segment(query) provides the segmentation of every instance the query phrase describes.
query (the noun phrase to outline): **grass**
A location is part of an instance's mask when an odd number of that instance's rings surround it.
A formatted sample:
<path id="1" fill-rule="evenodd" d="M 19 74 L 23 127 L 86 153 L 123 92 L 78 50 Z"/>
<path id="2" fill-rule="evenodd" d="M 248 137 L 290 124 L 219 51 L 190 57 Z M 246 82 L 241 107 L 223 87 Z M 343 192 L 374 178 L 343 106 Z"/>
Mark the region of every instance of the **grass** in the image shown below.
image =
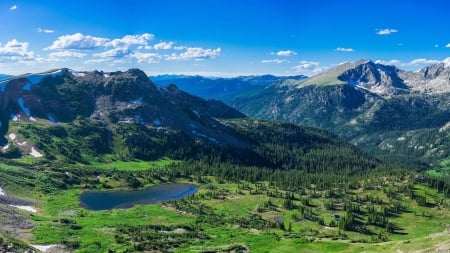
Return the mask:
<path id="1" fill-rule="evenodd" d="M 225 221 L 225 225 L 215 225 L 207 221 L 198 224 L 208 238 L 191 240 L 187 243 L 180 244 L 175 252 L 189 252 L 205 250 L 218 250 L 227 251 L 235 247 L 245 247 L 254 252 L 375 252 L 379 251 L 392 252 L 398 249 L 408 251 L 421 249 L 430 251 L 449 242 L 448 235 L 443 233 L 447 228 L 450 218 L 449 208 L 427 207 L 420 206 L 405 194 L 401 194 L 403 204 L 407 209 L 396 217 L 390 217 L 389 220 L 402 229 L 388 235 L 389 241 L 376 243 L 353 243 L 349 241 L 371 241 L 371 236 L 349 231 L 341 231 L 348 236 L 349 240 L 335 238 L 339 232 L 337 228 L 328 228 L 313 221 L 302 218 L 298 220 L 294 219 L 294 214 L 300 215 L 299 209 L 288 210 L 283 207 L 284 197 L 268 196 L 265 190 L 255 195 L 255 186 L 247 182 L 219 183 L 214 177 L 204 177 L 195 199 L 194 209 L 203 205 L 211 209 L 213 213 Z M 122 252 L 130 248 L 130 244 L 118 242 L 116 236 L 120 227 L 138 228 L 147 225 L 163 225 L 179 227 L 197 224 L 197 218 L 205 214 L 199 214 L 192 211 L 182 212 L 176 209 L 173 203 L 162 203 L 136 206 L 127 210 L 117 209 L 106 211 L 89 211 L 80 207 L 78 197 L 83 190 L 84 184 L 70 187 L 66 190 L 53 191 L 49 194 L 43 194 L 41 189 L 45 189 L 47 177 L 57 177 L 56 172 L 37 172 L 31 175 L 26 169 L 16 166 L 0 164 L 1 187 L 9 191 L 14 191 L 21 196 L 28 196 L 40 200 L 36 203 L 40 213 L 30 215 L 36 226 L 33 230 L 33 243 L 42 244 L 56 244 L 63 243 L 81 252 L 103 252 L 109 250 Z M 299 199 L 309 196 L 312 209 L 316 215 L 322 217 L 327 225 L 331 222 L 333 213 L 345 214 L 342 210 L 326 210 L 323 203 L 328 200 L 322 196 L 310 197 L 311 190 L 306 190 L 305 195 L 297 195 L 294 202 L 298 206 L 303 205 Z M 292 226 L 292 232 L 274 228 L 258 228 L 241 226 L 235 220 L 246 219 L 252 215 L 260 215 L 265 221 L 273 221 L 275 217 L 283 217 L 285 227 Z M 94 166 L 110 170 L 113 163 L 115 169 L 129 171 L 132 166 L 136 171 L 144 170 L 151 162 L 135 161 L 126 163 L 113 161 L 110 165 Z M 442 194 L 421 184 L 415 184 L 415 194 L 425 196 L 430 203 L 436 203 L 443 198 Z M 361 197 L 367 196 L 378 197 L 386 204 L 390 200 L 381 189 L 349 191 L 346 196 Z M 274 205 L 273 209 L 268 209 L 258 212 L 257 207 L 269 201 Z M 369 224 L 368 228 L 376 233 L 384 231 L 384 229 Z M 113 186 L 122 179 L 106 178 Z M 193 179 L 179 178 L 177 182 L 187 182 Z M 250 185 L 252 192 L 246 188 L 242 188 L 242 183 Z M 35 185 L 34 191 L 23 185 Z M 218 197 L 211 197 L 213 193 L 220 193 Z M 162 164 L 173 161 L 161 161 Z M 153 179 L 153 183 L 162 182 Z M 144 229 L 143 234 L 149 233 Z"/>
<path id="2" fill-rule="evenodd" d="M 91 162 L 90 166 L 94 167 L 108 170 L 131 171 L 144 171 L 149 170 L 155 168 L 160 168 L 164 167 L 173 163 L 177 163 L 177 161 L 171 159 L 166 157 L 157 160 L 151 161 L 145 161 L 136 159 L 129 161 L 121 161 L 109 156 L 105 156 L 107 157 L 103 158 L 104 161 L 97 161 Z"/>

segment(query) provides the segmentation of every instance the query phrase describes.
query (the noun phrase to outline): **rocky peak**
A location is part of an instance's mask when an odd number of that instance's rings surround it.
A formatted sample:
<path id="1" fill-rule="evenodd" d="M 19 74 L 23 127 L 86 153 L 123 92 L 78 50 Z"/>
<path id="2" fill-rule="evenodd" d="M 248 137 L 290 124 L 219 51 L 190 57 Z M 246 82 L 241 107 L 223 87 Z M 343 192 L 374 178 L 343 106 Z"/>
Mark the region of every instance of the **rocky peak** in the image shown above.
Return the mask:
<path id="1" fill-rule="evenodd" d="M 343 72 L 338 76 L 338 80 L 346 82 L 352 86 L 362 88 L 378 94 L 384 95 L 398 93 L 408 89 L 408 88 L 403 81 L 398 75 L 399 70 L 395 66 L 391 66 L 379 64 L 373 62 L 369 60 L 370 61 L 358 61 L 356 66 L 348 69 Z"/>
<path id="2" fill-rule="evenodd" d="M 448 79 L 450 76 L 450 68 L 445 66 L 445 64 L 444 63 L 440 63 L 438 64 L 434 64 L 430 66 L 424 68 L 419 71 L 420 75 L 424 76 L 423 77 L 423 78 L 432 79 L 439 77 L 442 75 L 444 77 L 446 76 Z"/>
<path id="3" fill-rule="evenodd" d="M 427 67 L 423 68 L 417 72 L 405 71 L 401 71 L 400 75 L 405 81 L 405 82 L 412 90 L 420 92 L 429 93 L 446 93 L 450 92 L 450 67 L 443 63 L 437 63 L 439 64 L 434 64 Z"/>

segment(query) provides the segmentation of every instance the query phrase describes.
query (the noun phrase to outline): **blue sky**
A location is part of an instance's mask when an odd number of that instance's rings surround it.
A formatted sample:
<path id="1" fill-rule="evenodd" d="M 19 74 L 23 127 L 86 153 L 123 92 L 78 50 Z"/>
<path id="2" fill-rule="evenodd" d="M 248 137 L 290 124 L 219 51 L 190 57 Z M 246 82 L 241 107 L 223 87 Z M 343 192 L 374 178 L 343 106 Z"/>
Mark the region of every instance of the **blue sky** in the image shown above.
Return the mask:
<path id="1" fill-rule="evenodd" d="M 302 74 L 311 75 L 346 61 L 369 59 L 383 63 L 396 65 L 400 68 L 415 70 L 426 65 L 443 61 L 450 63 L 450 2 L 446 0 L 409 1 L 315 0 L 199 0 L 195 1 L 167 0 L 62 1 L 0 0 L 0 73 L 17 74 L 43 71 L 53 68 L 67 67 L 77 70 L 97 70 L 113 71 L 139 67 L 149 74 L 177 73 L 228 76 L 255 74 L 266 74 L 289 75 Z"/>

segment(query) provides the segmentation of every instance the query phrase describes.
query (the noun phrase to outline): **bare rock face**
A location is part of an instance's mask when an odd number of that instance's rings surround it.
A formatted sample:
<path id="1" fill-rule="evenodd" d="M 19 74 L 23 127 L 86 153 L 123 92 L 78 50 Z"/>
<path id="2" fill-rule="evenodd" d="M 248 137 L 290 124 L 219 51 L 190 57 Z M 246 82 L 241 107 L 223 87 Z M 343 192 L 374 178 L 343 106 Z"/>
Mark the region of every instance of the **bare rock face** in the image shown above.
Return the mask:
<path id="1" fill-rule="evenodd" d="M 432 94 L 445 93 L 450 92 L 450 67 L 445 65 L 444 63 L 439 63 L 424 68 L 417 72 L 403 71 L 400 74 L 401 78 L 405 80 L 405 82 L 411 89 L 413 91 Z"/>
<path id="2" fill-rule="evenodd" d="M 345 71 L 340 75 L 338 77 L 339 80 L 346 82 L 353 86 L 359 87 L 367 90 L 373 93 L 384 95 L 389 94 L 395 94 L 407 92 L 408 88 L 404 83 L 404 82 L 398 75 L 398 69 L 393 66 L 388 66 L 380 64 L 377 64 L 371 61 L 367 61 L 365 62 Z"/>

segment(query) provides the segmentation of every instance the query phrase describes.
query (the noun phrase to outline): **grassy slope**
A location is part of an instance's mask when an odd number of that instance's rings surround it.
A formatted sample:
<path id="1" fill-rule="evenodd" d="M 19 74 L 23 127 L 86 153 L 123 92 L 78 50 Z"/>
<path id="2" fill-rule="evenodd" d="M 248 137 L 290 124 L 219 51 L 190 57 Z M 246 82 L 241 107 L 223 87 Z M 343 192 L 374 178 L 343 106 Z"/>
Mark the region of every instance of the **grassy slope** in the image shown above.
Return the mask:
<path id="1" fill-rule="evenodd" d="M 194 240 L 178 249 L 177 252 L 189 252 L 201 250 L 211 250 L 226 249 L 234 245 L 243 245 L 250 248 L 254 252 L 290 252 L 301 249 L 301 252 L 362 252 L 431 249 L 440 243 L 445 243 L 446 235 L 442 233 L 446 228 L 450 215 L 447 209 L 430 208 L 417 206 L 416 202 L 406 198 L 403 203 L 408 206 L 408 211 L 391 220 L 404 230 L 405 235 L 395 234 L 388 235 L 391 241 L 373 244 L 361 243 L 349 243 L 345 240 L 330 240 L 338 233 L 336 228 L 330 229 L 308 220 L 293 221 L 291 217 L 297 210 L 287 210 L 282 207 L 283 198 L 269 197 L 265 194 L 250 194 L 250 191 L 239 189 L 237 184 L 230 183 L 222 184 L 216 183 L 214 178 L 207 178 L 211 183 L 203 183 L 198 194 L 201 204 L 212 208 L 215 214 L 222 215 L 226 219 L 248 217 L 249 213 L 257 213 L 255 208 L 270 199 L 276 206 L 274 210 L 267 210 L 261 214 L 264 219 L 271 220 L 276 216 L 283 216 L 285 225 L 291 220 L 293 232 L 288 232 L 277 229 L 264 230 L 239 227 L 232 223 L 221 226 L 203 225 L 204 230 L 211 238 L 204 240 Z M 40 207 L 41 213 L 32 216 L 38 225 L 34 230 L 35 242 L 44 243 L 77 242 L 82 252 L 87 252 L 110 249 L 120 251 L 125 249 L 123 245 L 115 241 L 114 233 L 119 226 L 138 226 L 146 224 L 157 224 L 183 226 L 194 223 L 198 215 L 178 211 L 169 204 L 160 204 L 137 206 L 127 210 L 117 210 L 96 212 L 85 210 L 79 207 L 78 198 L 81 189 L 72 189 L 43 197 L 44 204 Z M 323 205 L 324 198 L 315 198 L 312 202 L 319 214 L 328 222 L 332 214 L 343 212 L 324 210 Z M 416 193 L 427 196 L 430 201 L 442 198 L 440 194 L 422 185 L 416 185 Z M 385 197 L 381 190 L 356 190 L 351 193 L 361 196 L 367 195 Z M 365 239 L 370 241 L 370 236 L 366 236 L 353 232 L 345 232 L 351 240 Z M 225 192 L 224 199 L 218 199 L 203 197 L 210 192 Z M 60 222 L 65 219 L 72 220 L 82 229 L 71 229 L 69 225 Z M 382 230 L 375 227 L 370 227 L 375 231 Z"/>

